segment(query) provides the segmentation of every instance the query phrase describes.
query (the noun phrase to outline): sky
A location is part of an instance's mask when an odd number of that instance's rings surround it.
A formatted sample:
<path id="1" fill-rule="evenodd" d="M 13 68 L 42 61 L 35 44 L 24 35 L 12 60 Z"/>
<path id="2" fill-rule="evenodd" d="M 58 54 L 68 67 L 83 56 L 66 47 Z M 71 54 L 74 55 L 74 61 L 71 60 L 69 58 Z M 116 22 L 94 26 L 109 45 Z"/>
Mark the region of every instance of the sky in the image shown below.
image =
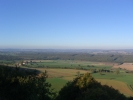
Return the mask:
<path id="1" fill-rule="evenodd" d="M 25 49 L 133 49 L 133 0 L 0 0 L 0 49 L 10 48 Z"/>

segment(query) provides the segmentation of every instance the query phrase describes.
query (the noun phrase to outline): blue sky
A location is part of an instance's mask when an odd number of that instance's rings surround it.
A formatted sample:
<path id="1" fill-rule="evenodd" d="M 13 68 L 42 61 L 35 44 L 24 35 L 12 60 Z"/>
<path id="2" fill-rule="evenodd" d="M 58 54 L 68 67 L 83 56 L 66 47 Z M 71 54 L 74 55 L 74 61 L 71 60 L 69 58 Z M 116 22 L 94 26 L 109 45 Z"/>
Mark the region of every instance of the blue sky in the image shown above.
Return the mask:
<path id="1" fill-rule="evenodd" d="M 34 49 L 133 49 L 133 0 L 0 0 L 0 48 L 13 48 Z"/>

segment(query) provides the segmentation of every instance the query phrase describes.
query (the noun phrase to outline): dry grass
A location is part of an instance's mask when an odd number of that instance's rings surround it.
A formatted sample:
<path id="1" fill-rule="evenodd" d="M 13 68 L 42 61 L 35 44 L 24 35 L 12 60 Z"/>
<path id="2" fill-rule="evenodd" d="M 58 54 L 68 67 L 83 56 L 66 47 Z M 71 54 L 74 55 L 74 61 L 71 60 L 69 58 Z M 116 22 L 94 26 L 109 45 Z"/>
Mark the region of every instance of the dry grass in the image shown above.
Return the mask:
<path id="1" fill-rule="evenodd" d="M 120 68 L 129 70 L 133 70 L 133 63 L 123 63 L 125 64 L 114 66 L 112 67 L 114 68 Z"/>
<path id="2" fill-rule="evenodd" d="M 128 95 L 133 96 L 133 93 L 124 82 L 122 82 L 114 80 L 100 79 L 96 79 L 99 83 L 100 81 L 102 85 L 106 85 L 111 86 L 116 89 L 120 91 L 122 93 Z"/>
<path id="3" fill-rule="evenodd" d="M 44 71 L 46 70 L 49 76 L 47 77 L 63 77 L 61 78 L 66 77 L 71 77 L 76 75 L 78 71 L 82 74 L 88 72 L 88 71 L 83 70 L 69 69 L 58 69 L 54 68 L 56 69 L 52 68 L 51 69 L 43 68 L 36 68 L 34 69 L 38 70 L 42 72 L 46 72 Z"/>
<path id="4" fill-rule="evenodd" d="M 103 85 L 106 85 L 111 86 L 116 89 L 120 91 L 122 93 L 128 96 L 133 96 L 133 92 L 129 89 L 126 83 L 119 81 L 114 80 L 100 79 L 95 79 Z M 68 80 L 72 80 L 76 77 L 74 76 L 70 76 L 72 77 L 63 77 L 63 79 Z"/>

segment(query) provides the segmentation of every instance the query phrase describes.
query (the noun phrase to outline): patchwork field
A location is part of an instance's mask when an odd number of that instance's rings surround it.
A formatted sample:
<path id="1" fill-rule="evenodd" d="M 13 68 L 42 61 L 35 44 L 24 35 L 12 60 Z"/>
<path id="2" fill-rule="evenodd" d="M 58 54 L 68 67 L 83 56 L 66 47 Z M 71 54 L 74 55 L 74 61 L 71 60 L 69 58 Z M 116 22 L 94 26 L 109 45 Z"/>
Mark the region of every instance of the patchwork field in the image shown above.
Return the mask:
<path id="1" fill-rule="evenodd" d="M 83 74 L 89 71 L 82 70 L 70 69 L 57 69 L 49 68 L 51 69 L 47 68 L 35 68 L 38 70 L 42 72 L 44 72 L 46 70 L 49 78 L 58 78 L 71 77 L 76 77 L 77 72 L 80 71 L 80 74 Z"/>
<path id="2" fill-rule="evenodd" d="M 113 68 L 120 68 L 128 70 L 132 70 L 133 72 L 133 63 L 123 63 L 125 64 L 113 66 Z"/>
<path id="3" fill-rule="evenodd" d="M 28 62 L 27 64 L 23 65 L 23 67 L 26 66 L 24 67 L 33 68 L 56 68 L 71 69 L 88 69 L 86 70 L 91 69 L 110 69 L 112 67 L 110 63 L 95 62 L 84 61 L 78 60 L 31 60 L 33 61 L 28 60 L 30 61 L 25 61 L 23 62 Z"/>
<path id="4" fill-rule="evenodd" d="M 128 86 L 125 82 L 120 81 L 116 80 L 102 79 L 98 79 L 96 78 L 97 81 L 104 85 L 112 86 L 114 88 L 118 90 L 122 93 L 128 96 L 133 96 L 133 92 Z M 66 82 L 71 80 L 76 77 L 72 76 L 71 77 L 67 77 L 57 78 L 49 78 L 48 81 L 49 82 L 53 85 L 53 89 L 54 87 L 56 91 L 60 90 L 65 84 Z"/>
<path id="5" fill-rule="evenodd" d="M 59 91 L 67 82 L 72 80 L 76 77 L 79 72 L 81 75 L 87 72 L 91 72 L 92 69 L 97 70 L 102 69 L 106 70 L 110 70 L 114 72 L 105 72 L 99 73 L 101 72 L 92 73 L 92 76 L 98 81 L 102 83 L 100 84 L 106 85 L 104 84 L 111 86 L 116 89 L 117 89 L 122 93 L 128 96 L 133 96 L 133 88 L 132 90 L 133 83 L 133 79 L 132 81 L 133 74 L 131 73 L 126 73 L 125 70 L 120 69 L 119 72 L 119 74 L 116 73 L 116 70 L 120 68 L 130 68 L 130 71 L 133 65 L 130 63 L 124 63 L 123 65 L 119 65 L 115 63 L 110 63 L 92 62 L 87 61 L 71 60 L 32 60 L 32 62 L 29 62 L 27 66 L 24 67 L 28 68 L 27 67 L 31 69 L 35 69 L 40 71 L 43 72 L 47 71 L 48 77 L 47 81 L 51 83 L 53 89 L 54 87 L 55 91 Z M 115 67 L 116 66 L 118 67 Z M 123 66 L 125 67 L 122 67 Z M 82 69 L 79 69 L 80 68 Z"/>
<path id="6" fill-rule="evenodd" d="M 116 89 L 120 91 L 122 93 L 128 96 L 133 96 L 133 91 L 131 91 L 128 87 L 126 83 L 119 81 L 114 80 L 100 79 L 95 79 L 103 85 L 106 85 L 111 86 Z"/>
<path id="7" fill-rule="evenodd" d="M 116 89 L 120 91 L 122 93 L 128 96 L 133 96 L 133 91 L 131 87 L 130 89 L 130 85 L 132 85 L 133 83 L 133 79 L 132 81 L 133 74 L 121 73 L 118 75 L 115 73 L 104 73 L 101 75 L 98 73 L 93 73 L 92 76 L 98 81 L 102 83 L 100 84 L 111 86 Z M 68 69 L 53 69 L 39 68 L 35 68 L 38 70 L 44 72 L 46 70 L 47 70 L 48 76 L 49 78 L 46 80 L 52 84 L 52 88 L 56 89 L 55 90 L 55 91 L 59 91 L 67 82 L 73 80 L 76 76 L 78 71 L 79 72 L 80 72 L 81 75 L 87 72 L 89 72 L 84 70 Z"/>

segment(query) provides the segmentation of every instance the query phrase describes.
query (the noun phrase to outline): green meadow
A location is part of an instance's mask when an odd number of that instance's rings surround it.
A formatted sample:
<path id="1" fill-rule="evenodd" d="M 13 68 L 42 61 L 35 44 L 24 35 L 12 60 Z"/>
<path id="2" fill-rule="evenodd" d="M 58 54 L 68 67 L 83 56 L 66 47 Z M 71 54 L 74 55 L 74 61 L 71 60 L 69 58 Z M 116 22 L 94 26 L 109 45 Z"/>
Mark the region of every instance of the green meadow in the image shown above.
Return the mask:
<path id="1" fill-rule="evenodd" d="M 32 67 L 37 68 L 70 68 L 74 69 L 78 68 L 83 69 L 109 69 L 112 67 L 109 65 L 105 65 L 104 63 L 96 62 L 83 61 L 77 60 L 34 60 L 30 61 L 26 61 L 29 63 L 27 65 L 23 65 L 30 68 L 34 68 Z"/>

